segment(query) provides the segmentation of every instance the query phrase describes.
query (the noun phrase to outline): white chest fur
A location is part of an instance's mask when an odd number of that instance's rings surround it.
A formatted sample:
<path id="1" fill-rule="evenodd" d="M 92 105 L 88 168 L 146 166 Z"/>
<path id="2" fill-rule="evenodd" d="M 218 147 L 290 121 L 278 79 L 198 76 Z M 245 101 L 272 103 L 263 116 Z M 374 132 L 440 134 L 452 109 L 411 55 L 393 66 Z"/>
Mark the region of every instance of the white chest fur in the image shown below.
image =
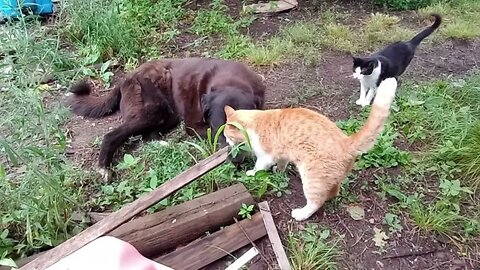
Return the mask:
<path id="1" fill-rule="evenodd" d="M 247 175 L 251 176 L 255 175 L 256 172 L 260 170 L 266 170 L 270 168 L 274 163 L 274 161 L 273 157 L 268 154 L 263 148 L 260 142 L 260 140 L 259 136 L 255 132 L 251 130 L 247 130 L 247 131 L 252 149 L 257 159 L 255 163 L 255 165 L 254 169 L 247 171 Z"/>
<path id="2" fill-rule="evenodd" d="M 357 67 L 353 76 L 359 80 L 361 84 L 361 90 L 359 99 L 356 102 L 357 105 L 361 105 L 363 107 L 369 105 L 376 93 L 377 87 L 377 83 L 381 73 L 381 62 L 378 60 L 378 64 L 372 72 L 372 73 L 368 75 L 364 75 L 360 73 L 361 71 L 360 67 Z"/>

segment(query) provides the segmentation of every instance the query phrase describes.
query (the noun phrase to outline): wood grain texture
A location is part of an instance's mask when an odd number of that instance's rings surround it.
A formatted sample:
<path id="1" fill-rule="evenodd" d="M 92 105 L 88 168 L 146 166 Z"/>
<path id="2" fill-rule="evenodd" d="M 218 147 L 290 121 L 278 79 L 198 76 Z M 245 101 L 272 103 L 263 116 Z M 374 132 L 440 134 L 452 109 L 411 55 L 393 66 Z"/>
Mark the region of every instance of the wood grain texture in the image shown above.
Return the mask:
<path id="1" fill-rule="evenodd" d="M 265 201 L 258 204 L 268 236 L 277 259 L 277 261 L 281 270 L 290 270 L 291 268 L 288 258 L 282 244 L 272 216 L 269 207 L 268 202 Z"/>
<path id="2" fill-rule="evenodd" d="M 251 240 L 254 241 L 266 235 L 266 231 L 263 223 L 261 214 L 257 213 L 250 219 L 245 219 L 239 222 L 224 228 L 223 229 L 201 239 L 195 241 L 170 253 L 154 260 L 160 263 L 176 269 L 181 269 L 196 270 L 206 266 L 213 262 L 246 245 L 250 244 L 250 240 L 246 237 L 241 228 L 246 232 Z"/>
<path id="3" fill-rule="evenodd" d="M 44 254 L 21 268 L 19 269 L 26 270 L 34 269 L 37 270 L 43 270 L 87 244 L 101 236 L 106 234 L 125 222 L 169 195 L 195 180 L 224 162 L 228 154 L 228 147 L 225 147 L 206 159 L 201 161 L 162 185 L 153 191 L 148 193 L 105 218 L 73 237 L 56 247 L 48 251 Z"/>
<path id="4" fill-rule="evenodd" d="M 147 257 L 157 256 L 174 248 L 188 243 L 204 235 L 209 231 L 217 231 L 220 227 L 232 224 L 234 222 L 233 217 L 238 217 L 238 213 L 242 203 L 248 204 L 254 204 L 253 198 L 242 184 L 237 184 L 179 205 L 167 208 L 163 211 L 140 217 L 122 225 L 108 234 L 131 244 L 143 255 Z"/>

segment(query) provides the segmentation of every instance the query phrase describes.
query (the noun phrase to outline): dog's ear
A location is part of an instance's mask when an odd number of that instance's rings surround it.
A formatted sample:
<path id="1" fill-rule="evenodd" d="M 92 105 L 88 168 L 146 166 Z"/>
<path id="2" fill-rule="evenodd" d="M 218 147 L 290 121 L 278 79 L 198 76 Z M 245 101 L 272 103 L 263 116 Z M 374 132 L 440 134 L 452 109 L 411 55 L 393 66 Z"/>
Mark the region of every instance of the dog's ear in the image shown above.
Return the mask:
<path id="1" fill-rule="evenodd" d="M 227 117 L 234 113 L 235 111 L 233 108 L 228 105 L 227 104 L 224 108 L 225 113 Z"/>

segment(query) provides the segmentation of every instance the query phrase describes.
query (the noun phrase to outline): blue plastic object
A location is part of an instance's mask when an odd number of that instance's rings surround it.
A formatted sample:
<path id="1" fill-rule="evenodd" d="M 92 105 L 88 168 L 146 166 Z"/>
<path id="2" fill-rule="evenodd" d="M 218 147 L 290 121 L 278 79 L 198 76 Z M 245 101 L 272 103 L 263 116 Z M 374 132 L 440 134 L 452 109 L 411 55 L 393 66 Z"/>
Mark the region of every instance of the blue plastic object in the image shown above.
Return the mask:
<path id="1" fill-rule="evenodd" d="M 30 8 L 34 14 L 39 15 L 47 15 L 53 13 L 53 4 L 51 0 L 0 0 L 0 11 L 5 18 L 17 17 L 21 15 L 21 9 L 26 8 Z M 18 5 L 20 3 L 21 7 L 20 9 Z"/>

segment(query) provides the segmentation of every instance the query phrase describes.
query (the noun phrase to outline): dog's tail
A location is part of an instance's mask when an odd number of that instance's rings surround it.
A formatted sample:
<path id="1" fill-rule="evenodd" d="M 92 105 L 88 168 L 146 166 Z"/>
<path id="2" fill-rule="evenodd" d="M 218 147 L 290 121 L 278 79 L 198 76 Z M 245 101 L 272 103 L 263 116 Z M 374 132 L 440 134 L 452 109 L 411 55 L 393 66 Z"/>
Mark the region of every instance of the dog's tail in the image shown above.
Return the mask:
<path id="1" fill-rule="evenodd" d="M 410 40 L 409 43 L 413 45 L 415 47 L 417 47 L 422 41 L 424 39 L 434 32 L 440 25 L 442 21 L 442 17 L 438 14 L 430 14 L 431 17 L 432 15 L 435 19 L 434 23 L 430 26 L 425 29 Z"/>
<path id="2" fill-rule="evenodd" d="M 366 122 L 359 132 L 350 136 L 349 138 L 352 151 L 356 155 L 366 152 L 374 146 L 376 139 L 383 129 L 390 112 L 390 107 L 394 99 L 397 87 L 397 80 L 394 78 L 387 78 L 379 85 L 377 93 L 372 106 L 370 114 Z"/>
<path id="3" fill-rule="evenodd" d="M 73 113 L 82 116 L 95 118 L 99 118 L 116 112 L 119 108 L 120 101 L 121 97 L 120 86 L 116 86 L 109 94 L 103 97 L 95 97 L 90 95 L 92 89 L 90 85 L 86 81 L 82 81 L 73 86 L 69 91 L 74 94 L 68 102 Z"/>

